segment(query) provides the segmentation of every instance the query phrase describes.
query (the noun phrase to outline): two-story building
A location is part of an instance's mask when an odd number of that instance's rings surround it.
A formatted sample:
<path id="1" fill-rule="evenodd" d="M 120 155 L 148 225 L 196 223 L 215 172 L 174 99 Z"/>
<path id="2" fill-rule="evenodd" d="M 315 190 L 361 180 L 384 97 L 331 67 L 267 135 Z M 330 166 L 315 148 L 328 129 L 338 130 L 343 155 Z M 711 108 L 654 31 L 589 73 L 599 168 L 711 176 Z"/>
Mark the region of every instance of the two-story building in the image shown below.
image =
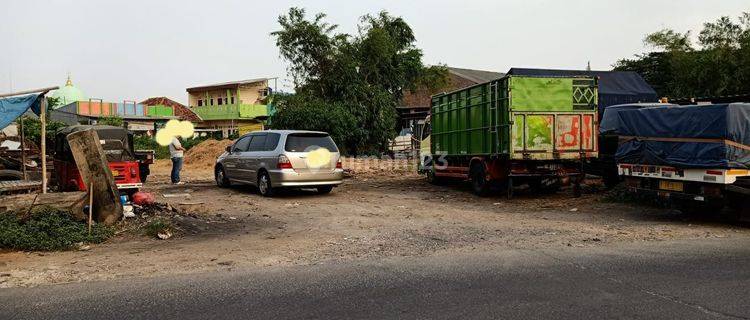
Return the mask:
<path id="1" fill-rule="evenodd" d="M 233 134 L 240 134 L 263 129 L 265 120 L 267 120 L 270 113 L 268 99 L 273 90 L 269 86 L 269 78 L 255 79 L 236 81 L 191 87 L 187 88 L 189 108 L 201 118 L 202 122 L 196 124 L 197 129 L 221 131 L 223 136 L 227 137 Z"/>

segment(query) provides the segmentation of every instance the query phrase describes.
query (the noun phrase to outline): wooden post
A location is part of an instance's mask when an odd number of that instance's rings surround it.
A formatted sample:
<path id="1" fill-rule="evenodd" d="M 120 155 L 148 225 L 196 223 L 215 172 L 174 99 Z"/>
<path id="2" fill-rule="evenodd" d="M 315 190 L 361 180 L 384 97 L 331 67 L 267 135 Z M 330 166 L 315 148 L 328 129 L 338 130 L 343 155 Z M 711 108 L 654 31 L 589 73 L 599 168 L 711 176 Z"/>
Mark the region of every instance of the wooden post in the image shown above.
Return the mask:
<path id="1" fill-rule="evenodd" d="M 21 150 L 22 168 L 23 180 L 27 180 L 28 179 L 27 175 L 26 162 L 26 151 L 24 128 L 24 118 L 22 115 L 20 118 L 19 125 L 21 133 L 20 135 L 21 139 Z"/>
<path id="2" fill-rule="evenodd" d="M 88 231 L 89 237 L 91 234 L 92 225 L 93 211 L 93 204 L 94 184 L 92 180 L 89 184 L 89 200 L 88 221 Z"/>
<path id="3" fill-rule="evenodd" d="M 46 147 L 46 115 L 47 103 L 45 95 L 41 93 L 40 98 L 41 99 L 40 106 L 41 136 L 41 154 L 42 176 L 42 192 L 43 194 L 47 193 L 47 170 Z"/>
<path id="4" fill-rule="evenodd" d="M 119 193 L 112 173 L 110 169 L 98 135 L 95 130 L 90 129 L 69 134 L 67 138 L 80 175 L 86 185 L 97 192 L 91 192 L 93 195 L 93 218 L 98 222 L 111 225 L 117 222 L 123 216 L 123 209 L 119 197 Z"/>

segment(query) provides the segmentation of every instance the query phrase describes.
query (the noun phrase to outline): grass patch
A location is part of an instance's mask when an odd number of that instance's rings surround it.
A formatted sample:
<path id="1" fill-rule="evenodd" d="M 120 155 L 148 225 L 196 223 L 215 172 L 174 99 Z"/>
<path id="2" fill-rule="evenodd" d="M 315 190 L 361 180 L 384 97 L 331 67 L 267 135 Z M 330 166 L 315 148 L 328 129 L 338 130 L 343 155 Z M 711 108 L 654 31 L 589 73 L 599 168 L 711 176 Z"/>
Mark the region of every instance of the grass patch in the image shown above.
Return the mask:
<path id="1" fill-rule="evenodd" d="M 13 212 L 0 214 L 0 248 L 17 250 L 40 251 L 48 251 L 67 250 L 75 248 L 78 243 L 100 243 L 111 237 L 115 233 L 113 228 L 97 224 L 92 227 L 91 235 L 88 234 L 87 224 L 73 220 L 69 212 L 46 206 L 40 206 L 34 208 L 27 217 Z"/>
<path id="2" fill-rule="evenodd" d="M 151 221 L 143 227 L 146 235 L 153 237 L 158 237 L 158 233 L 163 233 L 167 231 L 171 232 L 175 230 L 171 222 L 168 220 L 162 218 L 158 218 Z"/>

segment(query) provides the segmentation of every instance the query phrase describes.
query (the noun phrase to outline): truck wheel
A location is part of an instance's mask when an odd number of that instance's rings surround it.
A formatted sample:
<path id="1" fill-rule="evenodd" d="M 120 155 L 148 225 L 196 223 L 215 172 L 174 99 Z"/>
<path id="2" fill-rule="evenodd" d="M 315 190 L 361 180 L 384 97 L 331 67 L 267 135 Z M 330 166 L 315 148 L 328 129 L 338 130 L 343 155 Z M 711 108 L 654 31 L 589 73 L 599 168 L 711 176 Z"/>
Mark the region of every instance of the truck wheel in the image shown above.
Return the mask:
<path id="1" fill-rule="evenodd" d="M 471 166 L 470 173 L 472 188 L 475 194 L 482 197 L 487 196 L 489 192 L 490 187 L 490 183 L 486 177 L 486 169 L 484 163 L 476 163 Z"/>
<path id="2" fill-rule="evenodd" d="M 577 182 L 573 184 L 573 196 L 574 198 L 578 198 L 582 196 L 581 182 Z"/>
<path id="3" fill-rule="evenodd" d="M 544 179 L 537 179 L 529 181 L 528 184 L 531 192 L 535 194 L 539 193 L 540 194 L 551 194 L 555 193 L 560 190 L 561 186 L 560 179 L 556 178 L 555 177 L 553 182 L 550 178 Z"/>
<path id="4" fill-rule="evenodd" d="M 440 185 L 444 183 L 444 179 L 441 177 L 436 176 L 435 173 L 434 169 L 429 169 L 428 171 L 427 169 L 426 175 L 428 182 L 434 185 Z"/>
<path id="5" fill-rule="evenodd" d="M 709 216 L 719 214 L 722 210 L 724 206 L 723 203 L 713 202 L 706 203 L 704 202 L 696 202 L 688 201 L 688 203 L 684 203 L 676 207 L 684 214 L 691 216 Z"/>
<path id="6" fill-rule="evenodd" d="M 619 176 L 616 172 L 614 174 L 610 172 L 611 173 L 605 173 L 602 178 L 604 184 L 607 190 L 610 190 L 616 187 L 621 181 L 620 177 Z"/>
<path id="7" fill-rule="evenodd" d="M 750 199 L 747 199 L 746 195 L 732 193 L 729 195 L 728 202 L 728 207 L 732 210 L 734 215 L 733 219 L 740 221 L 745 221 L 750 222 Z"/>

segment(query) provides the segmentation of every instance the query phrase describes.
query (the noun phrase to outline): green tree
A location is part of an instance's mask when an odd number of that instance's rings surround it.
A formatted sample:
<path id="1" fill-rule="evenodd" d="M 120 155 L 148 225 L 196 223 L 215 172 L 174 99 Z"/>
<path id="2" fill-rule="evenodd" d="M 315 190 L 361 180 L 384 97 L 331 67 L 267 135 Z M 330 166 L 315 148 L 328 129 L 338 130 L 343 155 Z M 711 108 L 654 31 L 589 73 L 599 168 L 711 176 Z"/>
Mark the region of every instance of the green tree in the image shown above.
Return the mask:
<path id="1" fill-rule="evenodd" d="M 643 75 L 647 82 L 653 85 L 658 94 L 674 98 L 742 94 L 750 93 L 750 13 L 743 13 L 736 21 L 728 17 L 722 17 L 712 22 L 704 23 L 702 30 L 698 34 L 698 41 L 696 47 L 690 42 L 691 32 L 680 33 L 670 29 L 664 29 L 648 35 L 644 39 L 645 45 L 658 51 L 638 55 L 633 59 L 622 59 L 615 64 L 615 70 L 626 70 L 635 71 Z"/>
<path id="2" fill-rule="evenodd" d="M 394 17 L 384 11 L 374 15 L 366 15 L 361 18 L 356 36 L 336 32 L 337 26 L 325 21 L 325 14 L 320 13 L 308 19 L 303 8 L 290 8 L 287 14 L 279 17 L 280 30 L 272 33 L 281 55 L 289 64 L 288 71 L 295 85 L 296 97 L 277 103 L 278 112 L 272 117 L 272 126 L 276 128 L 302 128 L 322 130 L 329 126 L 320 121 L 314 121 L 315 125 L 299 123 L 300 116 L 305 115 L 339 124 L 350 122 L 349 129 L 334 135 L 338 144 L 350 153 L 373 153 L 386 150 L 388 141 L 396 135 L 397 116 L 396 107 L 405 90 L 414 90 L 419 85 L 441 86 L 446 82 L 447 71 L 443 66 L 426 67 L 422 61 L 422 52 L 415 45 L 416 39 L 410 26 L 400 17 Z M 326 113 L 321 116 L 313 116 L 315 112 Z"/>
<path id="3" fill-rule="evenodd" d="M 18 123 L 23 125 L 23 133 L 25 138 L 31 140 L 39 146 L 41 143 L 41 122 L 39 118 L 35 116 L 26 116 L 24 115 L 17 120 Z M 52 120 L 49 116 L 49 109 L 47 110 L 46 125 L 45 129 L 47 144 L 49 147 L 54 139 L 54 136 L 58 130 L 67 126 L 65 123 Z M 56 105 L 57 99 L 49 97 L 46 97 L 48 106 Z"/>
<path id="4" fill-rule="evenodd" d="M 113 126 L 122 127 L 124 123 L 123 119 L 121 117 L 114 115 L 110 115 L 112 116 L 108 116 L 100 117 L 97 122 L 97 125 L 108 125 Z"/>

